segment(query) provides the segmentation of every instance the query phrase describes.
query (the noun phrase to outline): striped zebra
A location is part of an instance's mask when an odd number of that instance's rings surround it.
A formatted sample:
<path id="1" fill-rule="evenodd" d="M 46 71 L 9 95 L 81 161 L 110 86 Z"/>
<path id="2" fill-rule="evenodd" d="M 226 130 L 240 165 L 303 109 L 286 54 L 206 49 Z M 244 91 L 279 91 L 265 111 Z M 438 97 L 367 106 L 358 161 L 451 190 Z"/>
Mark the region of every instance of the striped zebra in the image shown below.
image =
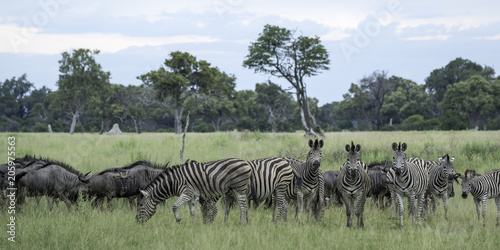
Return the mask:
<path id="1" fill-rule="evenodd" d="M 397 207 L 395 210 L 399 209 L 399 224 L 400 230 L 403 226 L 403 214 L 404 212 L 403 201 L 404 196 L 408 197 L 409 211 L 415 224 L 417 217 L 420 221 L 423 207 L 425 193 L 429 182 L 427 170 L 425 168 L 425 162 L 422 160 L 417 158 L 407 159 L 406 156 L 407 143 L 402 143 L 404 144 L 394 142 L 392 145 L 394 152 L 393 156 L 394 162 L 393 168 L 394 172 L 394 184 L 392 188 L 394 189 L 396 195 Z M 417 207 L 415 207 L 415 200 L 417 200 Z"/>
<path id="2" fill-rule="evenodd" d="M 476 205 L 476 210 L 479 222 L 481 222 L 480 217 L 480 209 L 482 204 L 483 227 L 485 226 L 486 206 L 486 200 L 494 197 L 497 208 L 497 215 L 496 226 L 499 227 L 500 215 L 500 169 L 493 170 L 485 174 L 481 175 L 476 174 L 475 170 L 466 169 L 463 177 L 458 177 L 462 179 L 462 196 L 465 200 L 470 192 L 473 197 L 474 201 Z"/>
<path id="3" fill-rule="evenodd" d="M 291 167 L 288 161 L 283 158 L 277 157 L 270 157 L 268 158 L 260 159 L 248 161 L 247 162 L 252 169 L 251 190 L 251 197 L 257 205 L 258 204 L 267 199 L 272 199 L 273 207 L 273 221 L 282 220 L 287 222 L 287 202 L 285 196 L 286 191 L 292 184 L 294 177 L 293 169 Z M 276 218 L 275 217 L 276 206 L 278 208 L 278 212 Z"/>
<path id="4" fill-rule="evenodd" d="M 428 203 L 430 199 L 432 209 L 433 214 L 436 209 L 436 199 L 441 198 L 443 201 L 445 215 L 445 219 L 447 219 L 447 214 L 448 206 L 447 201 L 450 193 L 449 191 L 453 184 L 454 176 L 453 174 L 454 168 L 453 164 L 454 158 L 452 155 L 451 159 L 447 153 L 445 156 L 439 158 L 439 162 L 433 161 L 424 162 L 429 174 L 429 182 L 426 193 L 426 197 L 424 200 L 424 218 L 426 218 Z"/>
<path id="5" fill-rule="evenodd" d="M 370 179 L 366 170 L 367 169 L 366 164 L 359 160 L 359 152 L 361 147 L 358 143 L 355 147 L 352 141 L 351 145 L 346 144 L 345 148 L 348 153 L 346 162 L 341 166 L 337 181 L 337 187 L 343 199 L 343 201 L 346 207 L 347 223 L 347 227 L 351 227 L 353 220 L 355 214 L 357 218 L 357 227 L 364 227 L 363 217 L 364 207 L 368 193 L 371 187 L 370 183 Z"/>
<path id="6" fill-rule="evenodd" d="M 209 214 L 213 213 L 212 207 L 217 199 L 221 197 L 226 197 L 226 212 L 233 199 L 236 199 L 240 208 L 240 222 L 243 224 L 248 221 L 247 212 L 247 199 L 246 195 L 250 184 L 251 168 L 246 161 L 233 158 L 229 158 L 205 163 L 201 163 L 194 161 L 187 162 L 181 165 L 177 165 L 166 169 L 151 182 L 145 189 L 140 191 L 143 197 L 139 204 L 136 217 L 136 221 L 140 223 L 144 223 L 152 217 L 156 211 L 156 205 L 161 202 L 173 196 L 179 197 L 173 206 L 173 210 L 177 223 L 181 220 L 178 214 L 177 209 L 187 201 L 189 205 L 191 215 L 194 221 L 195 203 L 195 198 L 199 196 L 204 201 L 212 206 L 207 206 L 202 202 L 202 211 L 203 215 Z"/>
<path id="7" fill-rule="evenodd" d="M 315 212 L 321 212 L 324 208 L 324 197 L 318 197 L 317 194 L 319 188 L 319 184 L 321 181 L 319 175 L 321 175 L 319 169 L 321 162 L 321 157 L 322 153 L 321 149 L 324 145 L 323 140 L 315 140 L 314 142 L 310 139 L 308 143 L 310 148 L 305 162 L 301 160 L 289 157 L 284 158 L 289 161 L 294 171 L 295 177 L 293 182 L 286 191 L 286 200 L 296 200 L 296 212 L 295 216 L 300 222 L 301 216 L 305 206 L 308 221 L 309 219 L 309 211 L 314 200 L 320 203 Z M 321 214 L 316 214 L 314 218 L 321 218 Z M 324 186 L 322 189 L 324 195 Z"/>

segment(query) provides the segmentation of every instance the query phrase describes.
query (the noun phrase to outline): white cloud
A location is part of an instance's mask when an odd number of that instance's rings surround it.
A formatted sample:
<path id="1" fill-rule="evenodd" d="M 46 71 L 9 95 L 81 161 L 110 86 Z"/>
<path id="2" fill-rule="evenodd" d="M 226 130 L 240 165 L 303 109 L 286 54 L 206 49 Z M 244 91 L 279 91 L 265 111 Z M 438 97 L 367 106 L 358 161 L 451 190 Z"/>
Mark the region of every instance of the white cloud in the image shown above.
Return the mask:
<path id="1" fill-rule="evenodd" d="M 207 36 L 189 35 L 164 36 L 160 37 L 138 37 L 109 33 L 88 33 L 66 34 L 55 34 L 41 33 L 41 29 L 34 29 L 30 32 L 25 28 L 10 24 L 5 25 L 0 25 L 0 35 L 3 39 L 0 42 L 0 53 L 21 53 L 52 54 L 56 54 L 73 49 L 80 48 L 98 49 L 104 53 L 114 53 L 132 46 L 160 46 L 173 44 L 194 43 L 207 43 L 219 41 L 218 39 Z"/>
<path id="2" fill-rule="evenodd" d="M 403 38 L 403 40 L 412 41 L 430 41 L 437 40 L 441 41 L 446 40 L 451 37 L 448 35 L 428 35 L 426 36 L 418 36 Z"/>

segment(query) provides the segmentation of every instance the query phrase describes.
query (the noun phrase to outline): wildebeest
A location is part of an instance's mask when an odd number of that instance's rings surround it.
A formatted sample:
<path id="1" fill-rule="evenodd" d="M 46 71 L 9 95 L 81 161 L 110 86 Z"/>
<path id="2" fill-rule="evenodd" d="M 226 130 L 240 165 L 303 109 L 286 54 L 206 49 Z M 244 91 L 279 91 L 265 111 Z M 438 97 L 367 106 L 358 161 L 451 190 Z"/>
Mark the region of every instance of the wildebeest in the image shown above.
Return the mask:
<path id="1" fill-rule="evenodd" d="M 137 197 L 137 203 L 141 200 L 142 196 L 139 190 L 145 189 L 151 181 L 155 179 L 162 171 L 166 169 L 168 163 L 164 166 L 162 166 L 145 161 L 138 161 L 124 167 L 116 168 L 112 168 L 104 170 L 98 173 L 102 174 L 110 172 L 120 173 L 127 172 L 128 176 L 125 182 L 121 183 L 124 184 L 122 192 L 116 194 L 116 197 L 121 198 L 128 198 L 129 200 L 130 206 L 133 210 L 134 206 L 134 201 Z"/>
<path id="2" fill-rule="evenodd" d="M 338 175 L 340 172 L 340 170 L 329 170 L 323 173 L 324 180 L 325 196 L 325 201 L 328 207 L 329 206 L 334 205 L 338 206 L 342 205 L 341 196 L 337 189 L 337 179 Z"/>
<path id="3" fill-rule="evenodd" d="M 384 203 L 384 197 L 390 197 L 390 193 L 387 184 L 386 172 L 384 170 L 387 166 L 387 161 L 384 163 L 372 163 L 368 165 L 368 174 L 370 179 L 371 187 L 366 197 L 371 197 L 371 207 L 373 208 L 374 205 L 382 209 L 385 208 Z"/>
<path id="4" fill-rule="evenodd" d="M 112 199 L 117 196 L 122 195 L 126 192 L 127 180 L 130 178 L 127 171 L 120 172 L 118 171 L 109 172 L 99 173 L 93 174 L 90 180 L 89 189 L 90 197 L 96 197 L 92 202 L 92 206 L 95 207 L 99 206 L 102 210 L 103 203 L 105 198 L 107 199 L 107 206 L 108 210 L 112 210 Z"/>
<path id="5" fill-rule="evenodd" d="M 18 180 L 21 185 L 27 188 L 30 195 L 46 195 L 48 203 L 49 210 L 52 210 L 54 199 L 60 199 L 65 202 L 69 211 L 72 203 L 76 202 L 79 193 L 81 192 L 84 196 L 88 194 L 88 184 L 92 175 L 88 173 L 84 175 L 67 164 L 53 161 L 50 161 L 37 169 L 29 171 Z"/>

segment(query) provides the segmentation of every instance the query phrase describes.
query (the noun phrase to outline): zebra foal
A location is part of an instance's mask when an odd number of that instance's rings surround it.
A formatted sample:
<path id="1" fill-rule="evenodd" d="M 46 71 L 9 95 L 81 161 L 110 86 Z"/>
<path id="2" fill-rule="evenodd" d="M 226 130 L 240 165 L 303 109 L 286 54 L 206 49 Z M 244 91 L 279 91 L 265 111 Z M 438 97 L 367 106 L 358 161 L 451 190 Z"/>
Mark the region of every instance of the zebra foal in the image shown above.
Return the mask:
<path id="1" fill-rule="evenodd" d="M 157 204 L 173 196 L 179 197 L 173 206 L 173 210 L 177 223 L 181 220 L 177 211 L 180 206 L 188 202 L 193 220 L 195 219 L 195 198 L 200 196 L 202 203 L 202 212 L 204 216 L 210 216 L 209 220 L 211 221 L 217 212 L 213 209 L 218 198 L 222 197 L 226 197 L 226 210 L 233 199 L 236 199 L 240 208 L 240 222 L 243 224 L 248 221 L 247 213 L 247 193 L 250 185 L 251 169 L 247 162 L 239 159 L 229 158 L 205 163 L 201 163 L 194 161 L 187 162 L 181 165 L 177 165 L 166 169 L 153 180 L 145 189 L 140 191 L 143 196 L 138 207 L 136 218 L 136 222 L 143 223 L 150 219 L 155 213 Z M 208 218 L 204 218 L 204 223 L 207 219 Z"/>
<path id="2" fill-rule="evenodd" d="M 432 212 L 434 213 L 436 209 L 436 199 L 441 198 L 443 201 L 445 215 L 445 219 L 447 219 L 448 204 L 447 203 L 448 197 L 450 197 L 450 185 L 453 186 L 454 175 L 453 174 L 454 168 L 453 164 L 454 158 L 452 155 L 451 159 L 447 153 L 445 156 L 439 158 L 439 162 L 431 161 L 425 162 L 425 165 L 428 171 L 429 175 L 429 182 L 426 193 L 426 197 L 430 198 L 431 203 L 432 207 Z M 426 198 L 424 201 L 424 218 L 426 218 L 428 204 L 428 199 Z"/>
<path id="3" fill-rule="evenodd" d="M 480 224 L 480 209 L 482 204 L 483 227 L 485 226 L 486 206 L 486 200 L 494 198 L 497 208 L 497 215 L 496 226 L 499 227 L 500 217 L 500 169 L 493 170 L 483 175 L 476 174 L 475 170 L 466 169 L 463 177 L 461 176 L 458 178 L 462 178 L 462 196 L 465 200 L 470 192 L 473 197 L 474 201 L 476 205 L 476 210 L 479 222 Z"/>
<path id="4" fill-rule="evenodd" d="M 355 147 L 352 141 L 351 145 L 346 144 L 345 148 L 348 153 L 347 161 L 341 166 L 337 181 L 337 188 L 342 196 L 343 197 L 343 201 L 346 207 L 347 223 L 347 227 L 351 227 L 353 220 L 355 214 L 357 218 L 357 227 L 364 227 L 363 216 L 365 201 L 366 203 L 367 194 L 371 188 L 370 179 L 366 170 L 366 164 L 359 160 L 359 152 L 361 147 L 358 143 Z"/>

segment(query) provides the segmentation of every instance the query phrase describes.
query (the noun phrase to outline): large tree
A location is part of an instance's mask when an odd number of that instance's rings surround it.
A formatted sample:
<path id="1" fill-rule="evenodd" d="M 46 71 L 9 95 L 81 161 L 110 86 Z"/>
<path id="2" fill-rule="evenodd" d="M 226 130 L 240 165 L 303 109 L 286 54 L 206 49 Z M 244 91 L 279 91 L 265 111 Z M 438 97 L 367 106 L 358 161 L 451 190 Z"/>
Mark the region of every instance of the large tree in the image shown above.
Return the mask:
<path id="1" fill-rule="evenodd" d="M 195 56 L 193 56 L 186 52 L 174 51 L 170 55 L 164 62 L 165 67 L 161 66 L 158 70 L 153 70 L 136 78 L 142 80 L 145 84 L 153 87 L 156 93 L 156 97 L 166 108 L 173 108 L 175 117 L 174 128 L 176 134 L 182 133 L 182 127 L 181 120 L 184 109 L 184 103 L 187 98 L 194 93 L 193 90 L 197 88 L 199 84 L 203 84 L 204 83 L 202 75 L 198 70 L 198 63 Z"/>
<path id="2" fill-rule="evenodd" d="M 443 101 L 449 85 L 453 85 L 459 82 L 464 81 L 474 75 L 479 75 L 488 80 L 493 80 L 495 72 L 494 69 L 488 66 L 482 66 L 467 59 L 463 59 L 459 57 L 452 61 L 451 61 L 445 66 L 441 68 L 433 70 L 425 80 L 425 88 L 428 92 L 434 103 L 433 107 L 430 110 L 434 115 L 440 118 L 442 113 L 440 103 Z"/>
<path id="3" fill-rule="evenodd" d="M 0 81 L 0 112 L 2 112 L 4 116 L 8 117 L 12 116 L 16 116 L 22 119 L 24 119 L 28 116 L 30 109 L 27 98 L 34 87 L 33 83 L 29 82 L 27 79 L 27 75 L 23 74 L 22 76 L 17 78 L 15 77 L 9 80 L 7 78 L 2 84 Z"/>
<path id="4" fill-rule="evenodd" d="M 101 65 L 95 61 L 95 56 L 99 54 L 99 50 L 81 49 L 74 49 L 72 54 L 65 52 L 62 53 L 62 58 L 59 62 L 60 66 L 59 68 L 60 74 L 57 82 L 58 90 L 49 94 L 50 106 L 52 110 L 64 112 L 71 116 L 71 124 L 69 133 L 73 134 L 75 130 L 75 126 L 81 116 L 85 111 L 89 105 L 91 100 L 97 97 L 100 92 L 109 87 L 109 83 L 110 73 L 102 70 Z"/>
<path id="5" fill-rule="evenodd" d="M 469 121 L 469 127 L 472 128 L 479 126 L 479 122 L 481 122 L 484 130 L 487 129 L 487 120 L 494 115 L 500 107 L 498 105 L 498 86 L 495 86 L 496 82 L 491 80 L 489 81 L 478 75 L 475 75 L 464 81 L 449 86 L 444 99 L 443 104 L 444 108 L 453 110 L 465 118 Z"/>
<path id="6" fill-rule="evenodd" d="M 294 36 L 294 31 L 271 25 L 265 25 L 263 32 L 259 34 L 257 41 L 252 43 L 249 47 L 249 53 L 243 63 L 243 66 L 258 72 L 269 74 L 276 77 L 285 79 L 295 88 L 297 101 L 301 111 L 301 120 L 306 133 L 315 135 L 322 134 L 318 126 L 317 126 L 314 118 L 310 112 L 306 88 L 305 77 L 309 77 L 314 76 L 324 70 L 329 70 L 328 66 L 330 62 L 328 52 L 322 44 L 319 37 Z"/>

